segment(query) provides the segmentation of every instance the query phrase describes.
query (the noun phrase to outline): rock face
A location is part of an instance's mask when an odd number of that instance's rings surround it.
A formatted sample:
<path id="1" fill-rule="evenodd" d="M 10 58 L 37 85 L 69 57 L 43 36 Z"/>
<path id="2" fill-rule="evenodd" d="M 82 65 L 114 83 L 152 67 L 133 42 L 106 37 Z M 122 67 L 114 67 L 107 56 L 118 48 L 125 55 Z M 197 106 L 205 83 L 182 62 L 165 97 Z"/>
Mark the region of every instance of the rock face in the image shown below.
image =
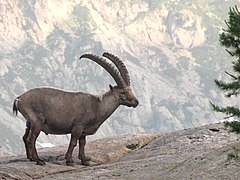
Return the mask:
<path id="1" fill-rule="evenodd" d="M 40 149 L 40 156 L 47 162 L 47 166 L 38 166 L 33 162 L 29 162 L 24 156 L 6 157 L 0 161 L 0 177 L 3 179 L 32 179 L 36 178 L 41 179 L 239 179 L 239 161 L 236 157 L 231 160 L 227 160 L 228 154 L 235 150 L 231 147 L 236 146 L 235 154 L 240 146 L 238 134 L 231 133 L 221 124 L 212 124 L 210 125 L 163 134 L 157 133 L 131 134 L 110 138 L 98 140 L 87 143 L 86 148 L 87 155 L 92 156 L 91 165 L 87 167 L 80 165 L 77 159 L 77 148 L 75 151 L 75 166 L 71 167 L 65 166 L 64 154 L 66 150 L 67 146 L 44 149 Z"/>
<path id="2" fill-rule="evenodd" d="M 222 117 L 216 117 L 209 106 L 209 100 L 221 104 L 239 104 L 238 100 L 232 101 L 226 100 L 222 92 L 215 87 L 213 79 L 224 79 L 224 70 L 229 70 L 231 65 L 231 58 L 219 44 L 218 38 L 220 29 L 225 26 L 224 20 L 228 17 L 229 7 L 239 4 L 240 0 L 203 0 L 199 1 L 179 0 L 126 0 L 122 1 L 114 0 L 34 0 L 30 1 L 6 0 L 0 2 L 0 91 L 0 154 L 12 154 L 23 152 L 24 148 L 20 138 L 25 130 L 25 120 L 20 116 L 16 119 L 12 114 L 12 103 L 16 97 L 30 89 L 45 86 L 49 86 L 70 91 L 81 91 L 96 94 L 100 94 L 108 90 L 109 84 L 115 84 L 107 73 L 95 64 L 86 60 L 79 61 L 80 54 L 92 53 L 100 55 L 105 51 L 113 53 L 123 59 L 129 71 L 134 94 L 139 98 L 140 104 L 138 108 L 133 110 L 121 107 L 101 126 L 95 137 L 105 137 L 132 132 L 149 132 L 153 131 L 164 132 L 174 131 L 186 128 L 199 126 L 204 124 L 218 122 Z M 60 145 L 67 143 L 69 137 L 62 137 L 58 139 L 54 136 L 41 135 L 38 139 L 38 144 L 49 143 Z M 8 144 L 8 146 L 1 146 L 3 144 Z"/>

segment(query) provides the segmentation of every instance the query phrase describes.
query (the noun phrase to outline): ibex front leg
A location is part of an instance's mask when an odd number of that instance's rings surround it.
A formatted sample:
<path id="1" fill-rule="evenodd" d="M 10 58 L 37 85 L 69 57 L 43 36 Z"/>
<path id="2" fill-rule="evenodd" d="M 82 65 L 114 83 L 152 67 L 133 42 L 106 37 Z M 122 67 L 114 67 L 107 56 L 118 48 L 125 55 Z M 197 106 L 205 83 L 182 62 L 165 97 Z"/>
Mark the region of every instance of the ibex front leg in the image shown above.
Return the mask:
<path id="1" fill-rule="evenodd" d="M 77 144 L 77 142 L 82 133 L 83 128 L 78 126 L 74 127 L 71 133 L 71 138 L 67 152 L 65 156 L 66 161 L 66 165 L 71 166 L 75 165 L 74 164 L 73 158 L 72 157 L 73 151 L 75 147 Z"/>
<path id="2" fill-rule="evenodd" d="M 78 156 L 81 161 L 82 165 L 86 165 L 87 166 L 91 164 L 89 164 L 90 158 L 90 157 L 85 156 L 85 152 L 84 148 L 86 143 L 86 136 L 81 136 L 79 139 L 79 154 Z"/>

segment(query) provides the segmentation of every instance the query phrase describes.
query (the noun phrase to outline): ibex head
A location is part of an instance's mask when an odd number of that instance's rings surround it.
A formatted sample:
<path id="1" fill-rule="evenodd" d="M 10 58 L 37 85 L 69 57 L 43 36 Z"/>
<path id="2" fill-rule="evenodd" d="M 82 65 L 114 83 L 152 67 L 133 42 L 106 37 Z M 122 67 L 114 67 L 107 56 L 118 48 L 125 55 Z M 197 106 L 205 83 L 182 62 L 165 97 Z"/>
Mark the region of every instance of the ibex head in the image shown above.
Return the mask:
<path id="1" fill-rule="evenodd" d="M 82 58 L 86 58 L 90 59 L 94 61 L 103 67 L 113 78 L 117 84 L 117 86 L 112 87 L 114 86 L 108 85 L 110 86 L 110 90 L 115 93 L 118 97 L 120 105 L 124 105 L 129 107 L 133 107 L 135 108 L 139 104 L 138 100 L 133 94 L 130 85 L 130 79 L 129 74 L 126 67 L 122 61 L 117 57 L 109 53 L 106 52 L 102 55 L 112 61 L 114 63 L 118 70 L 115 68 L 104 59 L 94 55 L 90 54 L 85 54 L 80 57 L 80 59 Z"/>
<path id="2" fill-rule="evenodd" d="M 119 98 L 119 102 L 122 106 L 123 105 L 130 107 L 135 107 L 133 108 L 137 107 L 138 103 L 139 103 L 138 100 L 133 94 L 130 87 L 131 86 L 127 86 L 123 88 L 119 88 L 118 86 L 112 87 L 110 84 L 110 87 L 111 91 L 115 92 L 118 96 Z"/>

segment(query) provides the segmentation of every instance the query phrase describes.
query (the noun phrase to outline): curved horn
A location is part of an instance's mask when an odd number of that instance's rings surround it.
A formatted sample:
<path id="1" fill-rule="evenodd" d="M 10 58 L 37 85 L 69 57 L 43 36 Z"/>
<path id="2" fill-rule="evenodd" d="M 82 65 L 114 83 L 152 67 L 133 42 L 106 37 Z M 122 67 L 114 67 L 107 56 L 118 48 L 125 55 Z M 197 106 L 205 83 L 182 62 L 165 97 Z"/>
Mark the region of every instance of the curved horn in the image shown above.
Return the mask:
<path id="1" fill-rule="evenodd" d="M 123 79 L 115 68 L 104 59 L 98 56 L 91 54 L 83 54 L 79 59 L 83 58 L 87 58 L 90 59 L 98 64 L 104 68 L 113 78 L 117 84 L 118 86 L 122 88 L 126 86 L 124 81 Z"/>
<path id="2" fill-rule="evenodd" d="M 116 56 L 114 56 L 114 55 L 107 52 L 104 52 L 102 56 L 103 56 L 109 59 L 115 64 L 119 71 L 127 86 L 130 86 L 130 79 L 128 71 L 126 67 L 122 61 Z"/>

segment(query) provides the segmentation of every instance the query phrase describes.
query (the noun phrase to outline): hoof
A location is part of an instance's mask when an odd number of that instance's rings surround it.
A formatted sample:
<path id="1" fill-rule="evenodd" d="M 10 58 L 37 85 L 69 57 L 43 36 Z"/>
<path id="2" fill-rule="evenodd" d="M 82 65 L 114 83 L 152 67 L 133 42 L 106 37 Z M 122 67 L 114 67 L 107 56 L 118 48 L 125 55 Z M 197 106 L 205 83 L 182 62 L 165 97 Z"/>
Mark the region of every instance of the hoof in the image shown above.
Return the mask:
<path id="1" fill-rule="evenodd" d="M 91 161 L 91 157 L 90 156 L 86 156 L 85 159 L 85 161 Z"/>
<path id="2" fill-rule="evenodd" d="M 89 162 L 91 159 L 92 158 L 88 156 L 84 156 L 84 159 L 83 157 L 79 157 L 80 161 L 81 159 L 81 164 L 87 166 L 91 165 L 90 164 Z"/>
<path id="3" fill-rule="evenodd" d="M 66 165 L 69 166 L 74 166 L 74 161 L 66 161 Z"/>
<path id="4" fill-rule="evenodd" d="M 88 160 L 83 161 L 82 159 L 81 161 L 82 165 L 89 166 L 90 164 Z"/>
<path id="5" fill-rule="evenodd" d="M 37 162 L 35 161 L 39 160 L 35 158 L 27 158 L 31 161 Z"/>
<path id="6" fill-rule="evenodd" d="M 36 160 L 36 165 L 38 165 L 43 166 L 47 164 L 42 160 Z"/>

